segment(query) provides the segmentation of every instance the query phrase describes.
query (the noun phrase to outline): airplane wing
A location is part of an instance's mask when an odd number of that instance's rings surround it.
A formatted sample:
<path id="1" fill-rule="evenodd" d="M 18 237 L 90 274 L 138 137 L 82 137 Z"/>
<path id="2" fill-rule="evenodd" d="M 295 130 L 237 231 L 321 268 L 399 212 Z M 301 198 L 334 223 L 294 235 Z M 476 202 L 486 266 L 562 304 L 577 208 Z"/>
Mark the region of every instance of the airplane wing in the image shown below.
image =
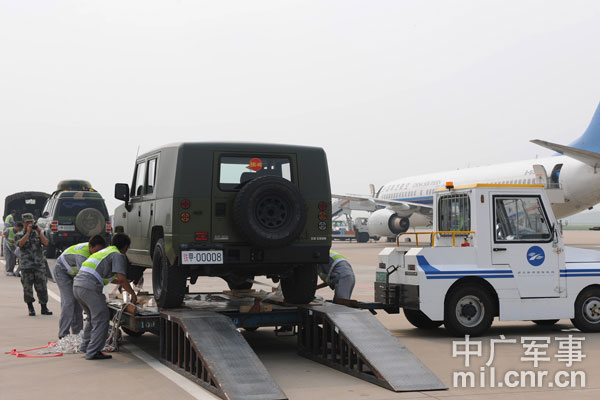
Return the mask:
<path id="1" fill-rule="evenodd" d="M 344 206 L 354 210 L 375 211 L 381 208 L 388 208 L 393 210 L 402 215 L 404 214 L 409 215 L 415 212 L 427 215 L 432 214 L 432 206 L 403 201 L 384 199 L 369 196 L 355 195 L 340 195 L 332 194 L 332 197 L 348 201 L 348 203 L 341 203 L 340 206 Z"/>
<path id="2" fill-rule="evenodd" d="M 549 142 L 541 140 L 531 140 L 532 143 L 536 144 L 549 149 L 570 157 L 582 162 L 594 168 L 600 167 L 600 153 L 584 150 L 562 145 Z"/>

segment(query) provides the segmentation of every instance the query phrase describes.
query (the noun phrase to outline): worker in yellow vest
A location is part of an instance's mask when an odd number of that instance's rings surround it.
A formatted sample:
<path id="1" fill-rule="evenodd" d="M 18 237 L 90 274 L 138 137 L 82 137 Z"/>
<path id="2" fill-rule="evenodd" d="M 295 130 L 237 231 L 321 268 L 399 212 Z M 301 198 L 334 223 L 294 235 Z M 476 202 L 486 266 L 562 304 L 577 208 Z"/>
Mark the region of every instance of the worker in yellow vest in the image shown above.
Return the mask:
<path id="1" fill-rule="evenodd" d="M 135 305 L 137 298 L 127 279 L 127 259 L 125 255 L 131 242 L 130 238 L 125 234 L 119 233 L 112 238 L 112 245 L 92 254 L 82 265 L 73 282 L 73 292 L 74 296 L 88 316 L 84 329 L 80 350 L 87 353 L 85 358 L 89 360 L 99 360 L 112 358 L 112 356 L 102 353 L 107 338 L 110 319 L 110 314 L 103 291 L 104 286 L 112 282 L 120 284 L 123 289 L 131 295 L 132 301 Z"/>
<path id="2" fill-rule="evenodd" d="M 74 334 L 79 334 L 83 328 L 83 320 L 82 309 L 77 300 L 75 300 L 73 292 L 73 280 L 78 273 L 81 266 L 91 255 L 106 247 L 106 241 L 101 235 L 95 235 L 87 242 L 76 244 L 71 246 L 64 251 L 57 260 L 54 272 L 56 282 L 61 294 L 61 312 L 59 320 L 59 331 L 58 335 L 59 339 L 69 335 L 70 332 Z"/>
<path id="3" fill-rule="evenodd" d="M 14 227 L 16 224 L 15 218 L 17 213 L 16 210 L 12 210 L 6 217 L 4 221 L 4 227 L 5 229 L 9 227 Z"/>
<path id="4" fill-rule="evenodd" d="M 331 250 L 329 256 L 329 263 L 317 265 L 319 276 L 323 282 L 316 287 L 319 289 L 328 286 L 334 290 L 334 302 L 341 300 L 350 300 L 355 283 L 355 276 L 351 266 L 347 259 L 339 253 Z"/>
<path id="5" fill-rule="evenodd" d="M 15 225 L 17 226 L 5 228 L 3 236 L 4 236 L 3 243 L 5 262 L 5 270 L 7 276 L 14 276 L 19 274 L 15 274 L 14 270 L 16 263 L 16 249 L 17 251 L 16 239 L 17 233 L 23 229 L 23 223 L 19 223 Z"/>

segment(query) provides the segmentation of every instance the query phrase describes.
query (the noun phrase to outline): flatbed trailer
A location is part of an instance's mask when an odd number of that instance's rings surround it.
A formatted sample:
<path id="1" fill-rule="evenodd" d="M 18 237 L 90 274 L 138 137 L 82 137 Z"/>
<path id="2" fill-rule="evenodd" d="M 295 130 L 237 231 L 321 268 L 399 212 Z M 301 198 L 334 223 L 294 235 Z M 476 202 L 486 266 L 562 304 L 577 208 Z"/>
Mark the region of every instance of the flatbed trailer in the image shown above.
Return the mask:
<path id="1" fill-rule="evenodd" d="M 446 386 L 370 313 L 360 308 L 377 308 L 373 303 L 361 303 L 364 307 L 347 306 L 325 302 L 300 305 L 267 302 L 269 295 L 261 296 L 251 292 L 246 297 L 228 292 L 215 293 L 200 293 L 187 295 L 182 307 L 175 309 L 125 306 L 122 300 L 114 300 L 108 303 L 112 316 L 121 313 L 120 326 L 132 337 L 148 332 L 158 334 L 160 343 L 160 361 L 174 370 L 224 399 L 287 399 L 285 395 L 245 340 L 240 329 L 252 330 L 262 327 L 287 327 L 286 334 L 297 334 L 298 353 L 305 357 L 359 378 L 397 392 L 410 391 L 444 390 Z"/>

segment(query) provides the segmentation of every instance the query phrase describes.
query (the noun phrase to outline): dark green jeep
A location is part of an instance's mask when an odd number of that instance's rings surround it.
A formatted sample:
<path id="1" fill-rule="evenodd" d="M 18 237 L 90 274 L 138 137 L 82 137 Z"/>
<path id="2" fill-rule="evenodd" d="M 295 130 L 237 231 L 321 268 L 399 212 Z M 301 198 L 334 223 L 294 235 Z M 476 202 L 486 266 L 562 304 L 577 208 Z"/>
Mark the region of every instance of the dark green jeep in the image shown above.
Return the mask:
<path id="1" fill-rule="evenodd" d="M 127 255 L 132 266 L 153 267 L 153 289 L 158 305 L 164 307 L 176 307 L 183 301 L 188 278 L 193 285 L 199 276 L 216 276 L 225 279 L 231 289 L 250 289 L 255 276 L 264 275 L 280 283 L 286 302 L 300 304 L 310 302 L 314 296 L 317 281 L 316 264 L 327 263 L 331 240 L 331 203 L 329 175 L 325 152 L 320 148 L 300 146 L 248 143 L 180 143 L 165 146 L 137 157 L 131 188 L 128 184 L 115 184 L 115 197 L 126 203 L 115 210 L 115 232 L 123 230 L 133 240 Z"/>
<path id="2" fill-rule="evenodd" d="M 44 207 L 43 212 L 37 223 L 48 239 L 48 245 L 46 249 L 46 256 L 53 259 L 62 251 L 71 245 L 87 241 L 93 236 L 99 234 L 109 240 L 111 233 L 111 224 L 104 200 L 100 194 L 92 188 L 89 182 L 81 180 L 65 180 L 58 183 L 57 189 L 48 199 Z"/>

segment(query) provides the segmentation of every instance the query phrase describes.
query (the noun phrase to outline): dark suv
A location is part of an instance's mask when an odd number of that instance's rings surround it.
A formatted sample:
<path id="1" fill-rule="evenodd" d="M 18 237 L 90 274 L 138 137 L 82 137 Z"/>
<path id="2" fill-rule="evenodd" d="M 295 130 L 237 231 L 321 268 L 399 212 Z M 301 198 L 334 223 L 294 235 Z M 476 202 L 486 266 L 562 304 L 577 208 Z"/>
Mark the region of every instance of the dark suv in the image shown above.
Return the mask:
<path id="1" fill-rule="evenodd" d="M 313 147 L 252 143 L 179 143 L 162 147 L 137 157 L 132 184 L 116 184 L 115 197 L 126 202 L 115 210 L 115 230 L 122 230 L 131 237 L 132 242 L 127 255 L 133 266 L 152 268 L 154 295 L 160 307 L 176 307 L 183 301 L 188 278 L 193 285 L 199 276 L 216 276 L 225 279 L 231 289 L 249 289 L 255 276 L 264 275 L 281 284 L 284 297 L 289 303 L 308 303 L 314 298 L 317 279 L 316 264 L 328 262 L 331 243 L 331 197 L 327 160 L 324 149 Z"/>
<path id="2" fill-rule="evenodd" d="M 53 193 L 47 201 L 42 214 L 37 223 L 44 232 L 49 242 L 46 251 L 46 257 L 55 258 L 59 252 L 74 244 L 87 241 L 92 235 L 101 234 L 109 241 L 112 232 L 110 219 L 102 196 L 97 192 L 85 181 L 60 181 L 58 190 Z"/>

